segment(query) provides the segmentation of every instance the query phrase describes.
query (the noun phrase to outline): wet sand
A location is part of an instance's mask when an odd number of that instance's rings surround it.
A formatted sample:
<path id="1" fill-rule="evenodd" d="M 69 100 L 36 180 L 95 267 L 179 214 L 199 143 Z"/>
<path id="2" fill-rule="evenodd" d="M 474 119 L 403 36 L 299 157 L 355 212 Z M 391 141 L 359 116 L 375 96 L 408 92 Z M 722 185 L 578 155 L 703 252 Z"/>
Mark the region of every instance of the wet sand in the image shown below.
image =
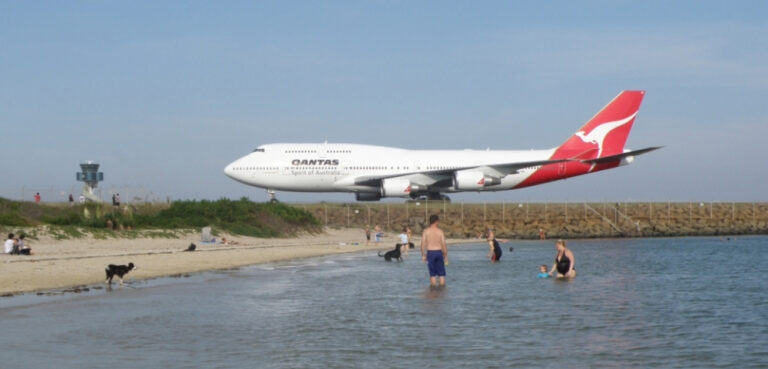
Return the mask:
<path id="1" fill-rule="evenodd" d="M 230 245 L 220 244 L 200 243 L 200 233 L 190 233 L 177 238 L 142 238 L 130 239 L 120 238 L 100 239 L 88 238 L 60 240 L 45 237 L 29 242 L 35 255 L 30 256 L 0 255 L 0 295 L 5 295 L 103 283 L 105 278 L 104 267 L 109 264 L 123 264 L 134 263 L 138 268 L 127 275 L 125 280 L 139 280 L 220 269 L 226 269 L 285 260 L 368 250 L 391 250 L 397 241 L 397 234 L 387 234 L 378 245 L 372 241 L 366 247 L 363 231 L 355 229 L 326 229 L 323 233 L 302 235 L 294 238 L 266 239 L 224 235 L 228 241 L 238 242 Z M 197 245 L 195 252 L 183 252 L 191 242 Z M 418 253 L 418 239 L 415 239 L 416 249 L 409 251 Z M 467 242 L 467 240 L 449 240 L 449 243 Z"/>

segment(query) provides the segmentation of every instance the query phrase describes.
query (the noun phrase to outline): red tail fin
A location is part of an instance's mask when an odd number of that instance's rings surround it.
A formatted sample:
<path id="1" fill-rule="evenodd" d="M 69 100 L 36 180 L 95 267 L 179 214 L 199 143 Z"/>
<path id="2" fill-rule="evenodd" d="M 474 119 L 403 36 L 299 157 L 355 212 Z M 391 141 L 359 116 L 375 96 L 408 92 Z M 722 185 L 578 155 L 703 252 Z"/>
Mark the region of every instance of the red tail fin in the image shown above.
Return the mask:
<path id="1" fill-rule="evenodd" d="M 620 154 L 623 152 L 625 144 L 645 93 L 644 91 L 623 91 L 609 103 L 557 149 L 552 159 L 561 159 L 570 158 L 590 151 L 594 152 L 593 158 L 598 158 Z"/>
<path id="2" fill-rule="evenodd" d="M 526 187 L 542 183 L 617 167 L 620 163 L 625 144 L 644 95 L 644 91 L 623 91 L 616 97 L 573 135 L 555 150 L 549 160 L 568 159 L 573 160 L 556 164 L 544 165 L 519 184 L 516 188 Z M 600 158 L 607 158 L 604 160 L 595 160 Z"/>

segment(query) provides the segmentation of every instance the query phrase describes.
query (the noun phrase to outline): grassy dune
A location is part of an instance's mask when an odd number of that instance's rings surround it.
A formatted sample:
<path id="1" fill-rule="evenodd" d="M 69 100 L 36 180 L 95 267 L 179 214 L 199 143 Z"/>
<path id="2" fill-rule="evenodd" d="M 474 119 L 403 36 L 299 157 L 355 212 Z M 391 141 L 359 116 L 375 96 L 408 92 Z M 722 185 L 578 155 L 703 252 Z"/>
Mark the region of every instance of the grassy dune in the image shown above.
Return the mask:
<path id="1" fill-rule="evenodd" d="M 26 228 L 37 228 L 42 225 L 57 238 L 79 237 L 86 233 L 93 233 L 103 236 L 105 231 L 125 231 L 124 235 L 130 237 L 138 232 L 145 235 L 173 236 L 175 230 L 199 230 L 203 227 L 210 226 L 216 231 L 222 231 L 239 235 L 258 237 L 288 237 L 304 231 L 315 232 L 322 230 L 319 221 L 310 214 L 300 209 L 282 204 L 254 203 L 245 198 L 238 200 L 221 199 L 214 201 L 177 201 L 170 204 L 124 204 L 118 208 L 108 204 L 87 203 L 71 206 L 67 204 L 37 204 L 30 202 L 19 202 L 0 198 L 0 228 L 4 233 Z"/>

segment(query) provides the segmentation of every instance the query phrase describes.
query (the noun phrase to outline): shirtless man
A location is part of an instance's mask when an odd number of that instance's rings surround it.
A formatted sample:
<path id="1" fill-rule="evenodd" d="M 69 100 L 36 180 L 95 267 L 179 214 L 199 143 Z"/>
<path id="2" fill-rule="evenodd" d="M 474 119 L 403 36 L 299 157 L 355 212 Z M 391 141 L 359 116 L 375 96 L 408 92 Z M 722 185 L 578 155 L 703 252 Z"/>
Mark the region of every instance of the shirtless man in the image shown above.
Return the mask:
<path id="1" fill-rule="evenodd" d="M 445 238 L 443 231 L 439 227 L 439 218 L 436 214 L 429 217 L 430 225 L 423 233 L 421 241 L 421 247 L 422 261 L 427 264 L 430 276 L 430 285 L 434 287 L 437 286 L 437 277 L 439 277 L 439 286 L 445 286 L 445 265 L 448 261 L 447 256 L 447 250 Z"/>

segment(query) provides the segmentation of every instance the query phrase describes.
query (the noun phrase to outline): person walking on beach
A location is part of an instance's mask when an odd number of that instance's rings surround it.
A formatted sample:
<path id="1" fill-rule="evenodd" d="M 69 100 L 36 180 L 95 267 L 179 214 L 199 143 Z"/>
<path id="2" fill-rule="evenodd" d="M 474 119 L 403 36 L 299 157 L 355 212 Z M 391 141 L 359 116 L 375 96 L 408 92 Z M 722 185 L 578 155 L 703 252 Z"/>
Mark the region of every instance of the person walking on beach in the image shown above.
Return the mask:
<path id="1" fill-rule="evenodd" d="M 414 245 L 412 241 L 412 231 L 410 227 L 408 226 L 406 226 L 406 232 L 408 239 L 408 248 L 414 249 Z"/>
<path id="2" fill-rule="evenodd" d="M 402 233 L 399 236 L 399 240 L 400 240 L 399 244 L 401 247 L 400 249 L 404 256 L 407 256 L 408 252 L 408 246 L 409 238 L 407 232 L 407 227 L 403 227 Z"/>
<path id="3" fill-rule="evenodd" d="M 370 241 L 371 237 L 371 233 L 370 226 L 368 225 L 366 225 L 365 230 L 366 242 L 366 246 L 369 246 Z"/>
<path id="4" fill-rule="evenodd" d="M 556 270 L 556 278 L 572 278 L 576 276 L 575 263 L 575 257 L 572 251 L 566 247 L 565 241 L 561 239 L 557 240 L 555 245 L 557 251 L 554 263 L 549 273 L 551 276 Z"/>
<path id="5" fill-rule="evenodd" d="M 34 201 L 39 204 L 41 200 L 41 197 L 38 191 L 34 196 Z"/>
<path id="6" fill-rule="evenodd" d="M 439 227 L 439 217 L 436 215 L 431 215 L 429 219 L 430 224 L 428 228 L 423 231 L 421 242 L 421 247 L 422 261 L 427 264 L 430 277 L 430 285 L 435 288 L 438 284 L 438 276 L 439 278 L 439 286 L 445 286 L 445 265 L 448 261 L 448 255 L 444 232 Z"/>
<path id="7" fill-rule="evenodd" d="M 69 202 L 69 206 L 72 207 L 74 203 L 74 199 L 72 194 L 69 194 L 69 199 L 68 197 Z"/>
<path id="8" fill-rule="evenodd" d="M 381 231 L 381 227 L 377 224 L 374 229 L 375 234 L 374 235 L 375 238 L 374 239 L 376 246 L 380 242 L 383 236 L 383 232 Z"/>

